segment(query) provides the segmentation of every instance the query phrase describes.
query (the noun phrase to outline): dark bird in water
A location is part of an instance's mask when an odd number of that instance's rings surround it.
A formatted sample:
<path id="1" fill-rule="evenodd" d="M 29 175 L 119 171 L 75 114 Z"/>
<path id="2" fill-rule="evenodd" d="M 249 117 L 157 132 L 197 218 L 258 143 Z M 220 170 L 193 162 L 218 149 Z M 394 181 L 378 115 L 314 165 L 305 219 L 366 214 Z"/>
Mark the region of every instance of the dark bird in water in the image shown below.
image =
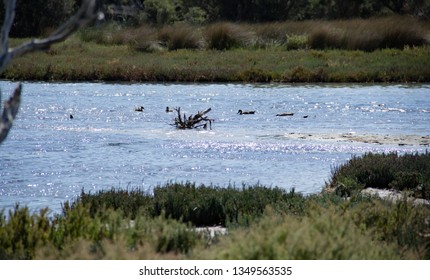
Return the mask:
<path id="1" fill-rule="evenodd" d="M 72 114 L 70 114 L 69 117 L 71 119 L 73 119 L 74 118 Z"/>
<path id="2" fill-rule="evenodd" d="M 304 115 L 303 118 L 308 118 L 308 115 Z"/>
<path id="3" fill-rule="evenodd" d="M 172 109 L 167 106 L 165 111 L 167 112 L 165 113 L 173 112 L 173 109 Z"/>
<path id="4" fill-rule="evenodd" d="M 282 112 L 284 113 L 279 113 L 275 115 L 277 116 L 292 116 L 295 114 L 291 112 Z"/>
<path id="5" fill-rule="evenodd" d="M 142 106 L 138 107 L 137 108 L 136 106 L 135 111 L 142 112 L 144 111 L 144 107 Z"/>
<path id="6" fill-rule="evenodd" d="M 246 114 L 255 114 L 255 111 L 243 111 L 240 109 L 239 109 L 237 114 L 241 114 L 239 115 Z"/>

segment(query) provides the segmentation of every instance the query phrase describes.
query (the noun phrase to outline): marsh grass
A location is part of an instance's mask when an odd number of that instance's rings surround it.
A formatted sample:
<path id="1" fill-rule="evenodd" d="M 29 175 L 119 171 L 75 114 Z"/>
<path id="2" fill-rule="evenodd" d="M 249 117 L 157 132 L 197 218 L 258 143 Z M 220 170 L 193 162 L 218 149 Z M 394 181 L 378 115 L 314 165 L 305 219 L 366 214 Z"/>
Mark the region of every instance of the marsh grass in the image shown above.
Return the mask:
<path id="1" fill-rule="evenodd" d="M 309 35 L 309 43 L 312 49 L 339 49 L 354 50 L 373 51 L 377 49 L 393 48 L 402 49 L 408 46 L 420 46 L 428 44 L 429 29 L 423 23 L 416 19 L 412 18 L 395 16 L 397 17 L 377 18 L 365 20 L 361 19 L 357 19 L 345 21 L 321 22 L 320 25 L 313 28 Z"/>
<path id="2" fill-rule="evenodd" d="M 204 43 L 202 39 L 201 40 L 200 30 L 198 29 L 182 23 L 178 23 L 171 26 L 166 26 L 160 29 L 158 33 L 158 38 L 161 43 L 166 46 L 168 50 L 189 49 L 197 49 L 202 48 Z"/>
<path id="3" fill-rule="evenodd" d="M 210 25 L 206 27 L 205 32 L 205 37 L 207 44 L 207 48 L 211 49 L 222 50 L 227 50 L 235 48 L 245 47 L 250 46 L 252 42 L 254 37 L 251 31 L 250 31 L 244 26 L 227 22 L 218 22 Z"/>
<path id="4" fill-rule="evenodd" d="M 85 42 L 95 42 L 99 44 L 123 44 L 136 46 L 135 50 L 146 51 L 161 50 L 154 45 L 160 44 L 169 50 L 186 49 L 205 49 L 228 50 L 236 48 L 250 48 L 248 49 L 283 47 L 290 49 L 309 47 L 315 49 L 336 49 L 373 51 L 378 49 L 393 48 L 402 49 L 406 47 L 429 45 L 430 31 L 428 24 L 413 17 L 401 16 L 391 16 L 378 18 L 329 21 L 292 21 L 252 24 L 243 23 L 221 22 L 198 26 L 184 23 L 177 23 L 156 28 L 145 24 L 138 27 L 129 28 L 111 24 L 101 27 L 83 29 L 80 33 L 81 39 Z M 300 45 L 293 44 L 299 37 Z"/>
<path id="5" fill-rule="evenodd" d="M 259 49 L 233 49 L 228 51 L 208 50 L 187 50 L 144 52 L 137 51 L 129 45 L 102 45 L 91 42 L 87 43 L 83 42 L 76 36 L 44 52 L 33 53 L 15 60 L 11 66 L 2 73 L 1 78 L 16 80 L 75 81 L 126 81 L 141 82 L 145 81 L 174 82 L 428 82 L 430 78 L 430 67 L 424 62 L 430 58 L 429 46 L 407 48 L 403 50 L 391 49 L 377 50 L 373 52 L 333 50 L 315 50 L 309 49 L 289 50 L 285 48 Z"/>

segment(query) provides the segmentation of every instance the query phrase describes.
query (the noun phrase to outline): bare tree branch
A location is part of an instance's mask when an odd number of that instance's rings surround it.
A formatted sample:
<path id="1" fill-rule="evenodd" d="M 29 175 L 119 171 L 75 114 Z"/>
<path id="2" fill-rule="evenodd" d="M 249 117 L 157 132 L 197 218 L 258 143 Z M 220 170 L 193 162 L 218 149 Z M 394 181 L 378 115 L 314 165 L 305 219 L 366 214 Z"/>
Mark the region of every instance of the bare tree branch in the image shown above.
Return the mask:
<path id="1" fill-rule="evenodd" d="M 48 48 L 54 44 L 64 40 L 76 31 L 76 30 L 92 21 L 98 16 L 97 9 L 96 0 L 88 0 L 83 2 L 81 7 L 75 15 L 73 16 L 65 23 L 52 33 L 49 37 L 42 39 L 33 39 L 18 46 L 12 49 L 8 49 L 8 35 L 13 21 L 15 4 L 16 0 L 6 0 L 6 8 L 4 25 L 6 24 L 2 30 L 2 47 L 1 45 L 2 55 L 0 59 L 0 72 L 2 72 L 7 65 L 15 58 L 23 55 L 26 53 Z"/>
<path id="2" fill-rule="evenodd" d="M 14 120 L 18 112 L 20 104 L 20 102 L 22 86 L 23 85 L 19 84 L 14 91 L 12 95 L 9 100 L 5 102 L 3 111 L 0 122 L 0 143 L 6 138 L 12 126 Z"/>
<path id="3" fill-rule="evenodd" d="M 4 21 L 1 29 L 0 40 L 1 45 L 0 54 L 0 72 L 2 72 L 5 66 L 9 64 L 10 62 L 8 46 L 9 42 L 9 33 L 12 26 L 14 20 L 15 14 L 16 1 L 14 0 L 4 0 L 5 11 L 4 14 Z"/>
<path id="4" fill-rule="evenodd" d="M 215 120 L 207 118 L 206 114 L 212 110 L 209 108 L 194 115 L 189 115 L 188 119 L 184 113 L 183 118 L 182 120 L 181 114 L 180 107 L 173 109 L 177 112 L 178 116 L 174 119 L 174 123 L 170 125 L 174 126 L 179 129 L 190 129 L 202 127 L 206 129 L 207 127 L 208 122 L 209 124 L 209 128 L 211 129 L 212 122 Z"/>
<path id="5" fill-rule="evenodd" d="M 11 49 L 9 47 L 9 34 L 14 20 L 15 14 L 16 0 L 3 0 L 4 6 L 4 17 L 3 24 L 0 31 L 0 73 L 11 63 L 14 58 L 21 56 L 27 53 L 48 48 L 54 44 L 63 41 L 81 27 L 96 19 L 99 14 L 97 11 L 97 0 L 84 0 L 80 8 L 77 13 L 55 31 L 48 37 L 43 39 L 33 39 Z M 0 121 L 0 144 L 6 138 L 11 128 L 18 111 L 20 104 L 22 86 L 19 84 L 12 95 L 9 100 L 5 102 L 2 115 Z M 0 93 L 0 107 L 1 105 L 1 91 Z"/>

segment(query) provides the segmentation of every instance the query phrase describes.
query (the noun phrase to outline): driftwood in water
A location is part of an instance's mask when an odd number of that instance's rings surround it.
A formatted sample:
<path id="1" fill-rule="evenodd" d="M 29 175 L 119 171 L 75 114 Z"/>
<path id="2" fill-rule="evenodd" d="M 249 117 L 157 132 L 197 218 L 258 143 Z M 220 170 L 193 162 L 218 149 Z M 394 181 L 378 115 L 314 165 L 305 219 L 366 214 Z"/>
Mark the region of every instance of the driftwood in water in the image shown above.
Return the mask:
<path id="1" fill-rule="evenodd" d="M 214 120 L 207 117 L 206 114 L 211 111 L 211 108 L 208 108 L 207 110 L 199 112 L 194 115 L 190 115 L 188 118 L 185 114 L 181 115 L 180 107 L 173 109 L 177 112 L 177 116 L 174 120 L 174 123 L 170 125 L 174 126 L 179 129 L 190 129 L 202 127 L 206 129 L 209 123 L 209 127 L 211 130 L 211 125 Z"/>

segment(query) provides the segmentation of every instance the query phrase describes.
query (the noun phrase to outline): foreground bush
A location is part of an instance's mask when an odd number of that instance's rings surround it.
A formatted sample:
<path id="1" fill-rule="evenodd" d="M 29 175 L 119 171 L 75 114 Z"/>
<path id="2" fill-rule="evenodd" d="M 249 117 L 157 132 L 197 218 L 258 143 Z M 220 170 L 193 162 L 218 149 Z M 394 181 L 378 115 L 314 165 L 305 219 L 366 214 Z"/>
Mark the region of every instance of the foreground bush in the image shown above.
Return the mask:
<path id="1" fill-rule="evenodd" d="M 430 259 L 430 209 L 428 204 L 415 205 L 405 197 L 395 202 L 361 194 L 359 190 L 366 187 L 394 188 L 411 192 L 417 197 L 429 198 L 430 154 L 369 154 L 355 158 L 335 169 L 329 186 L 337 191 L 306 196 L 279 188 L 268 188 L 261 185 L 223 188 L 203 185 L 172 183 L 155 187 L 152 193 L 135 190 L 108 190 L 91 194 L 83 192 L 75 201 L 65 203 L 61 214 L 50 218 L 48 208 L 31 215 L 27 207 L 17 206 L 6 215 L 0 211 L 0 259 L 185 259 L 420 259 Z M 229 235 L 212 238 L 194 230 L 196 226 L 207 226 L 228 225 Z"/>
<path id="2" fill-rule="evenodd" d="M 318 207 L 302 218 L 274 215 L 269 208 L 263 219 L 253 225 L 252 229 L 239 229 L 233 232 L 230 237 L 221 241 L 219 245 L 209 252 L 209 256 L 204 255 L 205 258 L 226 259 L 313 259 L 388 259 L 399 258 L 394 246 L 374 239 L 370 231 L 363 232 L 353 223 L 349 215 L 342 215 L 333 206 L 328 209 Z"/>
<path id="3" fill-rule="evenodd" d="M 140 215 L 145 215 L 151 217 L 157 217 L 161 215 L 167 218 L 178 220 L 198 226 L 204 226 L 246 224 L 262 215 L 268 205 L 280 211 L 294 215 L 302 214 L 305 206 L 305 197 L 293 190 L 289 192 L 279 188 L 270 188 L 258 185 L 248 187 L 236 188 L 231 186 L 225 188 L 201 185 L 197 186 L 193 183 L 169 183 L 164 186 L 154 187 L 153 194 L 147 193 L 137 189 L 133 190 L 115 190 L 101 191 L 95 194 L 89 194 L 82 192 L 80 197 L 74 203 L 65 203 L 65 213 L 81 204 L 89 208 L 91 215 L 94 216 L 98 213 L 100 208 L 107 208 L 115 210 L 119 210 L 132 219 Z"/>
<path id="4" fill-rule="evenodd" d="M 354 191 L 366 188 L 391 189 L 402 191 L 408 191 L 412 193 L 414 197 L 419 198 L 430 199 L 430 153 L 427 152 L 423 154 L 411 154 L 399 155 L 395 153 L 383 154 L 378 154 L 368 153 L 361 157 L 355 157 L 342 166 L 335 168 L 332 172 L 332 176 L 330 181 L 327 185 L 328 188 L 343 192 L 348 195 Z"/>
<path id="5" fill-rule="evenodd" d="M 144 216 L 139 216 L 132 221 L 125 217 L 121 211 L 115 211 L 105 208 L 99 208 L 95 215 L 91 215 L 89 209 L 81 204 L 75 204 L 75 208 L 65 211 L 63 215 L 52 218 L 46 217 L 47 210 L 43 210 L 40 214 L 30 214 L 28 208 L 21 208 L 17 206 L 14 211 L 10 212 L 7 220 L 1 212 L 0 223 L 0 259 L 69 258 L 92 259 L 97 258 L 130 258 L 130 253 L 135 251 L 141 254 L 150 254 L 151 258 L 159 254 L 175 255 L 186 254 L 200 241 L 198 234 L 187 225 L 176 220 L 166 219 L 161 216 L 151 219 Z M 115 248 L 115 252 L 109 252 L 106 248 Z"/>
<path id="6" fill-rule="evenodd" d="M 188 224 L 183 222 L 184 214 L 174 219 L 165 217 L 168 212 L 173 216 L 170 206 L 179 207 L 174 213 L 187 212 L 197 207 L 191 202 L 206 203 L 222 193 L 221 188 L 199 189 L 191 184 L 185 185 L 177 184 L 167 187 L 161 196 L 158 207 L 163 208 L 160 215 L 150 216 L 155 213 L 146 206 L 136 212 L 134 219 L 124 212 L 126 202 L 130 198 L 130 204 L 136 204 L 136 194 L 125 196 L 125 192 L 111 191 L 102 195 L 95 194 L 73 202 L 72 207 L 66 205 L 62 214 L 50 218 L 46 209 L 37 214 L 30 214 L 28 208 L 17 207 L 6 217 L 2 211 L 0 219 L 0 259 L 213 259 L 430 259 L 430 225 L 428 221 L 430 210 L 427 206 L 414 206 L 405 199 L 394 203 L 367 196 L 353 195 L 348 201 L 333 193 L 328 193 L 302 197 L 278 191 L 272 193 L 265 188 L 258 189 L 248 188 L 238 198 L 246 200 L 249 207 L 255 205 L 258 209 L 246 222 L 231 224 L 228 236 L 209 237 L 196 231 Z M 205 205 L 206 212 L 223 213 L 216 203 Z M 116 200 L 119 207 L 115 210 L 106 203 L 99 204 L 102 198 L 112 202 Z M 180 194 L 191 192 L 180 204 Z M 211 192 L 215 194 L 209 200 L 205 197 Z M 263 197 L 267 204 L 258 200 Z M 301 210 L 291 212 L 291 208 Z"/>

